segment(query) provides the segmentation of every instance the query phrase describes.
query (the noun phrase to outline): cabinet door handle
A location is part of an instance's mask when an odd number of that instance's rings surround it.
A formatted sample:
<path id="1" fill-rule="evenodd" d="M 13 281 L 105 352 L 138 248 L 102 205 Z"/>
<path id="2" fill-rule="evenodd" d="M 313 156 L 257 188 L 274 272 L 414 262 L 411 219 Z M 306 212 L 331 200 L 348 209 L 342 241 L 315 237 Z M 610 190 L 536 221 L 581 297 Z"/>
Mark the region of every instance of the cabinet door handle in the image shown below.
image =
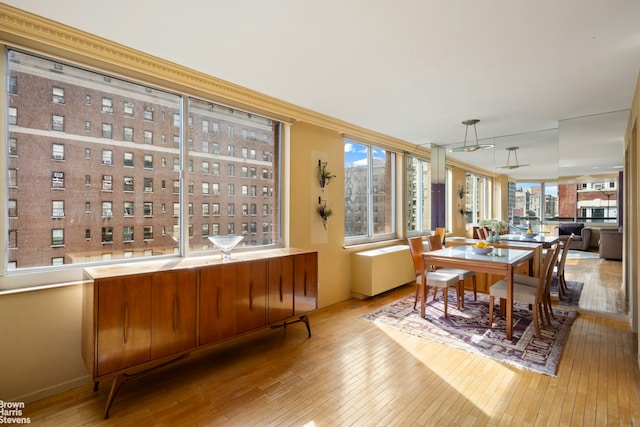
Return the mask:
<path id="1" fill-rule="evenodd" d="M 178 304 L 177 295 L 174 295 L 173 302 L 173 330 L 176 331 L 177 329 L 178 306 Z"/>
<path id="2" fill-rule="evenodd" d="M 283 291 L 282 276 L 280 276 L 279 281 L 279 291 L 280 301 L 282 304 L 283 300 Z"/>
<path id="3" fill-rule="evenodd" d="M 253 280 L 250 280 L 249 289 L 249 309 L 252 310 L 253 310 Z"/>
<path id="4" fill-rule="evenodd" d="M 305 270 L 304 275 L 304 283 L 303 281 L 304 287 L 304 296 L 308 295 L 307 294 L 307 273 Z"/>
<path id="5" fill-rule="evenodd" d="M 221 300 L 220 302 L 221 295 L 221 291 L 219 287 L 217 289 L 217 298 L 216 296 L 217 301 L 217 305 L 216 310 L 217 318 L 220 319 L 221 307 Z"/>
<path id="6" fill-rule="evenodd" d="M 124 303 L 123 324 L 123 336 L 124 342 L 126 345 L 128 338 L 129 316 L 128 303 L 128 302 Z"/>

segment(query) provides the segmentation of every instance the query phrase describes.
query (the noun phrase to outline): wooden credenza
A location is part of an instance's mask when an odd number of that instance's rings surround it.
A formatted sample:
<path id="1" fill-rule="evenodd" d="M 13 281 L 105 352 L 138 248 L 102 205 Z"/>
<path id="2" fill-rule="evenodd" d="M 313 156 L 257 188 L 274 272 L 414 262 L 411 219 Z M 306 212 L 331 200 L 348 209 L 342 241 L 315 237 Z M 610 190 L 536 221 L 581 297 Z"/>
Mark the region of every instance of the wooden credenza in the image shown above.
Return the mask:
<path id="1" fill-rule="evenodd" d="M 304 322 L 311 337 L 307 314 L 317 309 L 317 253 L 292 249 L 275 249 L 257 252 L 234 254 L 231 260 L 223 262 L 216 257 L 209 257 L 156 261 L 135 264 L 86 268 L 83 289 L 82 355 L 96 388 L 101 380 L 114 378 L 104 415 L 106 419 L 113 400 L 124 383 L 149 370 L 186 356 L 191 352 L 226 339 L 267 327 L 283 326 L 300 321 Z"/>

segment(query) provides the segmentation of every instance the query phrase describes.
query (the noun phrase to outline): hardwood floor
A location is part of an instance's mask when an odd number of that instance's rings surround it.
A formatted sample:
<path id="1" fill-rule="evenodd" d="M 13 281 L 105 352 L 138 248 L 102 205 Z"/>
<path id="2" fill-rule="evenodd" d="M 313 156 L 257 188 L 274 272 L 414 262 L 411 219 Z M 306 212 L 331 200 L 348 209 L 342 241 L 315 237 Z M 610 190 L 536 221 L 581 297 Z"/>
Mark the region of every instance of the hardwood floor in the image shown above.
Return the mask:
<path id="1" fill-rule="evenodd" d="M 255 334 L 197 354 L 125 385 L 111 408 L 110 418 L 104 422 L 102 415 L 110 384 L 104 383 L 96 393 L 90 385 L 25 406 L 24 416 L 30 417 L 33 425 L 68 426 L 90 425 L 159 426 L 256 426 L 272 425 L 295 426 L 386 426 L 429 425 L 500 426 L 504 425 L 567 426 L 640 425 L 640 375 L 637 362 L 637 337 L 631 332 L 627 321 L 581 313 L 573 325 L 560 362 L 556 378 L 517 369 L 486 358 L 390 329 L 384 329 L 359 319 L 360 315 L 403 296 L 413 294 L 414 286 L 408 285 L 364 301 L 350 300 L 323 309 L 310 315 L 313 336 L 309 339 L 302 324 Z M 594 278 L 593 264 L 572 263 L 567 280 Z M 604 287 L 615 288 L 616 274 L 603 273 L 598 276 Z"/>

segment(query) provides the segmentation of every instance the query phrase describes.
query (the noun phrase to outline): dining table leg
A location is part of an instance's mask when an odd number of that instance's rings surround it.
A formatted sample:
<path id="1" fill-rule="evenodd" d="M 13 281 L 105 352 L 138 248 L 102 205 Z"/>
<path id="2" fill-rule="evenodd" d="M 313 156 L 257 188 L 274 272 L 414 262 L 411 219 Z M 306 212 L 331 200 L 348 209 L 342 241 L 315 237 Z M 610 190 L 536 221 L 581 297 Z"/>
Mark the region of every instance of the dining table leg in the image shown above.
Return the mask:
<path id="1" fill-rule="evenodd" d="M 420 304 L 421 302 L 420 310 L 421 318 L 424 318 L 426 313 L 427 291 L 427 268 L 425 267 L 423 271 L 422 278 L 421 289 L 421 293 Z"/>
<path id="2" fill-rule="evenodd" d="M 508 267 L 507 281 L 506 316 L 506 337 L 509 341 L 512 339 L 513 317 L 513 268 L 510 264 Z"/>

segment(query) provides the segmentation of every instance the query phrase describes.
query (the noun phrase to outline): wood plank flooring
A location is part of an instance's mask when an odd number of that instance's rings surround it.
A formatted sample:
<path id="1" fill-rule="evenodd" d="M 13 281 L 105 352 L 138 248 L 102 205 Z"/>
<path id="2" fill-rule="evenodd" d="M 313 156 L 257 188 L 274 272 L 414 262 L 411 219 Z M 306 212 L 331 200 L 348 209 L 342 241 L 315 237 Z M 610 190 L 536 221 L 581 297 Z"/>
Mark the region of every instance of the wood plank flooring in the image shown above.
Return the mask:
<path id="1" fill-rule="evenodd" d="M 557 378 L 517 369 L 483 357 L 359 320 L 360 315 L 413 292 L 414 286 L 405 286 L 365 301 L 350 300 L 325 308 L 311 315 L 312 338 L 308 339 L 303 324 L 261 332 L 193 355 L 187 359 L 126 384 L 114 402 L 109 419 L 104 422 L 102 415 L 110 384 L 105 382 L 96 393 L 89 385 L 25 406 L 24 416 L 30 417 L 33 425 L 66 426 L 112 425 L 125 426 L 409 426 L 417 425 L 484 426 L 571 426 L 640 425 L 640 375 L 637 362 L 637 337 L 631 332 L 627 321 L 581 313 L 573 325 L 560 362 Z M 577 261 L 567 272 L 568 280 L 580 280 L 579 275 L 595 274 L 585 261 Z M 619 280 L 604 272 L 599 278 L 605 287 Z"/>

